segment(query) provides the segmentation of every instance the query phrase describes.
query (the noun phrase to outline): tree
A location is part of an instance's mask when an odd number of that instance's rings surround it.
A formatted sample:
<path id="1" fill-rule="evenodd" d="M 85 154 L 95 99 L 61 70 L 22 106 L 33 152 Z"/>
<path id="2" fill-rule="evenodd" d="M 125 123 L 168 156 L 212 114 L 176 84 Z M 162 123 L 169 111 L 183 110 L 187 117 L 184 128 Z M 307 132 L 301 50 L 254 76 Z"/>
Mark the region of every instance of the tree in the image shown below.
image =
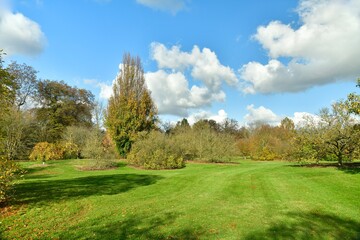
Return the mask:
<path id="1" fill-rule="evenodd" d="M 333 154 L 336 158 L 340 166 L 344 165 L 343 164 L 343 160 L 352 160 L 354 152 L 359 148 L 360 136 L 360 129 L 358 124 L 356 124 L 356 120 L 352 118 L 349 110 L 346 105 L 342 100 L 338 102 L 333 104 L 331 111 L 328 109 L 323 109 L 320 114 L 322 122 L 321 126 L 322 130 L 322 139 L 324 139 L 324 143 L 327 151 L 327 153 Z"/>
<path id="2" fill-rule="evenodd" d="M 59 82 L 55 81 L 45 80 L 43 81 L 39 81 L 38 86 L 38 94 L 37 101 L 40 107 L 36 109 L 36 115 L 42 130 L 41 131 L 41 141 L 53 142 L 59 139 L 65 127 L 74 125 L 77 126 L 84 126 L 88 127 L 92 126 L 92 111 L 94 107 L 94 96 L 90 91 L 83 89 L 79 89 L 68 85 L 62 81 Z"/>
<path id="3" fill-rule="evenodd" d="M 327 108 L 322 108 L 318 117 L 319 118 L 307 118 L 305 126 L 297 131 L 296 144 L 297 151 L 294 152 L 297 159 L 311 159 L 316 161 L 323 160 L 336 160 L 341 167 L 344 161 L 351 161 L 359 150 L 360 134 L 360 126 L 349 110 L 345 101 L 338 101 L 332 105 L 331 109 Z"/>
<path id="4" fill-rule="evenodd" d="M 239 126 L 238 122 L 234 119 L 232 119 L 226 118 L 221 124 L 221 128 L 222 132 L 233 135 L 238 135 Z"/>
<path id="5" fill-rule="evenodd" d="M 122 67 L 116 79 L 116 81 L 113 87 L 113 94 L 109 99 L 105 121 L 106 126 L 116 145 L 118 152 L 125 157 L 130 150 L 132 143 L 136 140 L 138 132 L 145 131 L 149 131 L 154 128 L 157 120 L 157 109 L 152 99 L 149 91 L 146 87 L 143 68 L 139 57 L 133 57 L 128 54 L 124 54 L 123 58 Z"/>
<path id="6" fill-rule="evenodd" d="M 14 77 L 5 69 L 3 67 L 3 62 L 2 57 L 4 54 L 2 50 L 0 48 L 0 110 L 2 114 L 5 114 L 8 110 L 10 106 L 14 103 L 17 86 L 16 82 L 14 81 Z"/>
<path id="7" fill-rule="evenodd" d="M 346 101 L 345 102 L 346 105 L 349 110 L 349 112 L 354 114 L 356 115 L 360 115 L 360 95 L 354 92 L 349 94 Z M 358 78 L 356 86 L 360 88 L 360 78 Z"/>
<path id="8" fill-rule="evenodd" d="M 16 62 L 12 62 L 12 63 L 8 65 L 7 70 L 12 76 L 17 85 L 15 103 L 18 109 L 23 106 L 27 103 L 28 99 L 34 97 L 37 87 L 37 71 L 32 67 L 25 64 L 19 64 Z"/>
<path id="9" fill-rule="evenodd" d="M 4 128 L 6 125 L 3 120 L 8 116 L 10 110 L 15 99 L 15 93 L 17 86 L 14 79 L 11 75 L 7 70 L 3 68 L 3 62 L 2 57 L 4 53 L 0 48 L 0 112 L 1 116 L 0 121 L 0 205 L 5 203 L 11 196 L 12 188 L 14 184 L 14 180 L 20 175 L 22 174 L 17 164 L 12 161 L 7 160 L 3 155 L 3 151 L 4 147 L 3 144 L 6 137 L 6 131 Z"/>

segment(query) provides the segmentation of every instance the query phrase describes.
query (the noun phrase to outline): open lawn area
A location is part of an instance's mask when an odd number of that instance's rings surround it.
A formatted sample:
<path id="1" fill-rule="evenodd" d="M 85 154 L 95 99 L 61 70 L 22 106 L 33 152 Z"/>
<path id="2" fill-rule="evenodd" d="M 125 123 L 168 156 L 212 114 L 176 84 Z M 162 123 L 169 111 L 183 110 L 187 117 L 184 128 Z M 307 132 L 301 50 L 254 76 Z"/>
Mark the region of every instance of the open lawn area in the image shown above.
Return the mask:
<path id="1" fill-rule="evenodd" d="M 17 201 L 10 206 L 1 210 L 1 226 L 0 239 L 360 239 L 360 173 L 358 169 L 345 171 L 332 167 L 323 168 L 315 167 L 300 167 L 284 162 L 258 162 L 246 160 L 239 160 L 239 164 L 206 164 L 188 163 L 186 168 L 178 170 L 145 170 L 133 169 L 119 162 L 119 168 L 102 171 L 79 171 L 75 166 L 86 160 L 51 161 L 44 167 L 30 162 L 22 163 L 28 172 L 17 185 Z"/>

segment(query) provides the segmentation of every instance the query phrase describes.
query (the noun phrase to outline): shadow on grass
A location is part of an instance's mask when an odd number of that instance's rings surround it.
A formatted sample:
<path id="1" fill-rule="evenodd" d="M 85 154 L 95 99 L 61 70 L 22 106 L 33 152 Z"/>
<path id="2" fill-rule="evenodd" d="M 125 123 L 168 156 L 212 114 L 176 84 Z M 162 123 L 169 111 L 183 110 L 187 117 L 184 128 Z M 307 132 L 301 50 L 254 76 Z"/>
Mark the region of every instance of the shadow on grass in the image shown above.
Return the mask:
<path id="1" fill-rule="evenodd" d="M 296 212 L 287 214 L 286 222 L 277 222 L 268 228 L 262 231 L 253 232 L 244 239 L 252 240 L 269 239 L 302 239 L 306 240 L 311 239 L 360 239 L 360 223 L 349 219 L 340 218 L 339 216 L 329 214 L 312 212 L 308 213 L 299 213 Z"/>
<path id="2" fill-rule="evenodd" d="M 21 183 L 16 186 L 16 193 L 17 202 L 21 204 L 24 203 L 43 203 L 62 200 L 81 198 L 96 195 L 113 195 L 125 192 L 138 187 L 150 185 L 155 183 L 163 177 L 155 175 L 127 174 L 113 174 L 111 175 L 105 175 L 81 177 L 77 178 L 60 180 L 41 180 L 34 182 L 27 182 Z"/>
<path id="3" fill-rule="evenodd" d="M 60 239 L 99 239 L 103 240 L 112 239 L 155 239 L 159 240 L 164 239 L 184 239 L 191 240 L 200 238 L 204 232 L 200 227 L 183 227 L 180 229 L 175 229 L 171 230 L 172 225 L 174 225 L 177 215 L 173 213 L 167 213 L 163 214 L 155 213 L 151 216 L 137 215 L 132 215 L 122 221 L 110 219 L 106 216 L 103 218 L 88 220 L 76 226 L 66 230 L 66 232 L 60 235 Z M 105 224 L 104 221 L 108 221 Z"/>
<path id="4" fill-rule="evenodd" d="M 298 164 L 288 165 L 291 167 L 296 167 L 315 168 L 326 168 L 330 167 L 331 168 L 337 168 L 337 169 L 346 173 L 352 174 L 356 174 L 360 173 L 360 162 L 351 162 L 347 163 L 344 163 L 341 167 L 337 164 L 339 163 L 312 163 L 302 164 Z"/>

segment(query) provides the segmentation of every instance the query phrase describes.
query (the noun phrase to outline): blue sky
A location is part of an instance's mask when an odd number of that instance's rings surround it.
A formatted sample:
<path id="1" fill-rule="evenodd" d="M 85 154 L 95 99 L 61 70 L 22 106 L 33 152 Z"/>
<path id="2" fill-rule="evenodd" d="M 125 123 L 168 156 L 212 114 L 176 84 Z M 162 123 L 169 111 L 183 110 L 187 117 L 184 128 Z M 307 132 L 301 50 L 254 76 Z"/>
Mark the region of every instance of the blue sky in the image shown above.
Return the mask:
<path id="1" fill-rule="evenodd" d="M 147 84 L 159 109 L 161 119 L 174 121 L 187 116 L 191 122 L 200 117 L 221 121 L 226 117 L 233 118 L 244 124 L 259 120 L 275 125 L 286 115 L 296 121 L 306 113 L 315 114 L 320 108 L 329 106 L 332 102 L 346 97 L 349 92 L 355 91 L 355 81 L 360 75 L 360 2 L 356 0 L 271 0 L 238 1 L 172 0 L 86 0 L 66 1 L 44 0 L 0 0 L 0 47 L 7 52 L 6 62 L 13 60 L 27 63 L 39 71 L 39 77 L 43 79 L 62 80 L 71 85 L 91 90 L 99 100 L 105 102 L 111 91 L 111 85 L 119 70 L 123 53 L 128 52 L 142 58 Z"/>

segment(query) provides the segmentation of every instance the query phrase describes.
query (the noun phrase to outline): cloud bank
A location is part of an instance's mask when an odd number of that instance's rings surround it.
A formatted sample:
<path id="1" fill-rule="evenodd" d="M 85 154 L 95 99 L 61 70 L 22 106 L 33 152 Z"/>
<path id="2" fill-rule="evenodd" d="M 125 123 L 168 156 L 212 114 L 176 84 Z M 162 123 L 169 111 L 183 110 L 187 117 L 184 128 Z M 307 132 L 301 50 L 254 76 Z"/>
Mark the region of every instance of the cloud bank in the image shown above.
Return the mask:
<path id="1" fill-rule="evenodd" d="M 360 1 L 356 0 L 301 0 L 297 10 L 302 24 L 296 29 L 279 21 L 272 21 L 266 26 L 258 26 L 257 33 L 253 36 L 268 53 L 270 59 L 266 65 L 255 61 L 247 63 L 240 69 L 241 77 L 244 81 L 244 87 L 243 91 L 247 93 L 256 93 L 297 92 L 305 90 L 316 85 L 322 85 L 341 80 L 352 80 L 360 74 L 360 50 L 359 46 L 360 40 Z M 283 63 L 279 58 L 285 58 L 289 60 L 287 63 Z"/>

